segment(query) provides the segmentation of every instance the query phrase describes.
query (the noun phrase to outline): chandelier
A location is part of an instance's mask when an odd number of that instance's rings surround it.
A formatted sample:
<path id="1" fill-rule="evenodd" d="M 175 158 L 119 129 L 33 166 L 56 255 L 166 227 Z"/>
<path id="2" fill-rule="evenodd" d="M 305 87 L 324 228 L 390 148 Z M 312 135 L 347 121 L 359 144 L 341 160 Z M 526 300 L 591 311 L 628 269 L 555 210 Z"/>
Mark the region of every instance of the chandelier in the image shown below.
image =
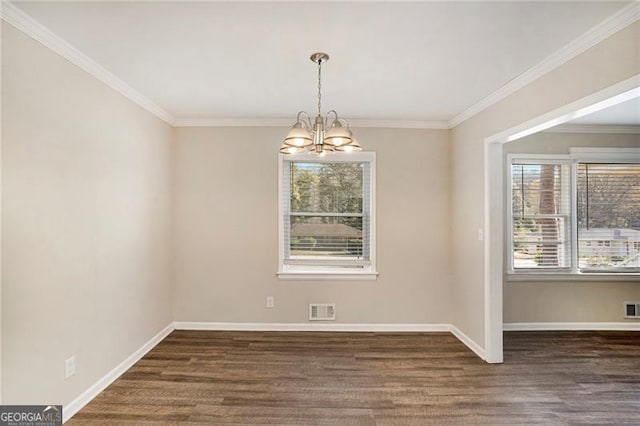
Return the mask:
<path id="1" fill-rule="evenodd" d="M 361 147 L 353 137 L 347 121 L 340 118 L 335 110 L 330 110 L 323 118 L 321 110 L 321 73 L 322 63 L 329 60 L 329 56 L 325 53 L 313 53 L 309 59 L 318 65 L 318 92 L 317 115 L 313 123 L 309 114 L 304 111 L 298 112 L 296 120 L 279 151 L 284 154 L 294 154 L 306 152 L 313 155 L 322 157 L 331 154 L 335 151 L 349 152 L 360 151 Z"/>

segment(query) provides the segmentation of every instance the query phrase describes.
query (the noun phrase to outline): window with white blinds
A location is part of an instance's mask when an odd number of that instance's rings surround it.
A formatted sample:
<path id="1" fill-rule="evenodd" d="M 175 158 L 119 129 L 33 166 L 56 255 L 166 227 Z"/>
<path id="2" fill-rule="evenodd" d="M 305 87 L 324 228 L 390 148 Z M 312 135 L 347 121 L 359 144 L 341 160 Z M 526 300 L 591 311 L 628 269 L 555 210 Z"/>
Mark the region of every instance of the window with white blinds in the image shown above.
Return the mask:
<path id="1" fill-rule="evenodd" d="M 576 176 L 577 184 L 577 214 L 578 266 L 581 271 L 606 272 L 634 272 L 640 270 L 640 164 L 616 164 L 578 163 Z"/>
<path id="2" fill-rule="evenodd" d="M 374 205 L 372 174 L 374 166 L 372 153 L 357 153 L 338 159 L 317 159 L 306 155 L 298 157 L 288 156 L 281 159 L 280 199 L 281 223 L 281 271 L 333 272 L 348 271 L 371 271 L 373 248 L 372 221 Z"/>
<path id="3" fill-rule="evenodd" d="M 508 212 L 509 258 L 509 272 L 514 273 L 620 274 L 640 274 L 640 148 L 571 148 L 569 155 L 557 156 L 548 155 L 538 158 L 534 155 L 519 155 L 509 156 L 510 208 Z"/>
<path id="4" fill-rule="evenodd" d="M 534 269 L 554 269 L 571 268 L 571 165 L 566 163 L 542 162 L 538 163 L 511 163 L 511 216 L 512 266 L 513 270 Z"/>

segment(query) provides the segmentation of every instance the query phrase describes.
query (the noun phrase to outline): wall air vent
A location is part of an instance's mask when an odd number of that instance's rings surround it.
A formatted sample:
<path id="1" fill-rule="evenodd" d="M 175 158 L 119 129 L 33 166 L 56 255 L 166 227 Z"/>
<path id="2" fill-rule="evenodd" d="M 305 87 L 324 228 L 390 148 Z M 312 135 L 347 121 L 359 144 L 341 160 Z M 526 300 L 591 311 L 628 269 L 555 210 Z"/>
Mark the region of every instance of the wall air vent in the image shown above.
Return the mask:
<path id="1" fill-rule="evenodd" d="M 640 319 L 640 302 L 626 302 L 624 303 L 625 311 L 625 318 L 635 318 Z"/>
<path id="2" fill-rule="evenodd" d="M 309 304 L 309 321 L 335 321 L 335 304 L 321 304 L 315 303 L 313 304 Z"/>

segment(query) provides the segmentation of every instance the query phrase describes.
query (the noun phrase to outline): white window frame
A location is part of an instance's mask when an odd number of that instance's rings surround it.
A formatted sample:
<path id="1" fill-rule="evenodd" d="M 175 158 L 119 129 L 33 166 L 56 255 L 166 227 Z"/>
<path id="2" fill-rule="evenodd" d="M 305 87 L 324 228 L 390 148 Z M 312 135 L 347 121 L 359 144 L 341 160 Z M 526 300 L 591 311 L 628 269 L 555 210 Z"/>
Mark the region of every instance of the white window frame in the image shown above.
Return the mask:
<path id="1" fill-rule="evenodd" d="M 278 163 L 278 217 L 279 263 L 277 275 L 279 279 L 292 280 L 376 280 L 378 273 L 376 267 L 376 159 L 375 152 L 355 152 L 342 155 L 331 155 L 327 157 L 317 157 L 306 153 L 289 155 L 279 154 Z M 369 264 L 359 268 L 350 268 L 316 265 L 310 265 L 299 262 L 292 264 L 285 263 L 285 240 L 284 236 L 285 226 L 284 220 L 285 208 L 283 204 L 284 195 L 283 180 L 284 160 L 299 162 L 333 163 L 340 162 L 368 162 L 370 172 L 370 213 L 370 231 L 369 235 L 370 259 Z"/>
<path id="2" fill-rule="evenodd" d="M 573 173 L 572 160 L 567 155 L 533 155 L 525 154 L 523 155 L 508 155 L 507 180 L 506 188 L 508 188 L 507 202 L 505 203 L 508 207 L 507 218 L 508 222 L 507 227 L 508 231 L 508 266 L 510 274 L 525 274 L 530 273 L 534 274 L 545 273 L 564 273 L 571 272 L 574 264 L 574 250 L 573 246 L 574 242 L 574 222 L 576 218 L 575 205 L 573 186 L 574 178 Z M 571 250 L 571 265 L 568 267 L 546 268 L 542 269 L 526 268 L 513 269 L 514 257 L 513 248 L 514 244 L 513 235 L 513 198 L 511 189 L 512 173 L 512 165 L 515 164 L 552 164 L 567 165 L 571 166 L 570 181 L 571 192 L 569 195 L 569 201 L 571 206 L 570 217 L 570 229 L 569 238 L 567 242 L 570 246 Z"/>
<path id="3" fill-rule="evenodd" d="M 507 245 L 506 256 L 506 272 L 508 280 L 513 281 L 536 280 L 572 280 L 576 279 L 597 280 L 640 280 L 640 272 L 607 272 L 581 271 L 578 267 L 578 237 L 577 214 L 577 163 L 596 162 L 611 164 L 640 164 L 640 148 L 571 148 L 569 155 L 539 154 L 508 154 L 507 159 L 505 193 L 507 210 L 506 223 L 507 234 L 505 240 Z M 513 269 L 513 209 L 511 188 L 512 172 L 513 163 L 518 164 L 571 164 L 570 188 L 571 216 L 570 242 L 571 246 L 571 268 L 529 269 Z"/>

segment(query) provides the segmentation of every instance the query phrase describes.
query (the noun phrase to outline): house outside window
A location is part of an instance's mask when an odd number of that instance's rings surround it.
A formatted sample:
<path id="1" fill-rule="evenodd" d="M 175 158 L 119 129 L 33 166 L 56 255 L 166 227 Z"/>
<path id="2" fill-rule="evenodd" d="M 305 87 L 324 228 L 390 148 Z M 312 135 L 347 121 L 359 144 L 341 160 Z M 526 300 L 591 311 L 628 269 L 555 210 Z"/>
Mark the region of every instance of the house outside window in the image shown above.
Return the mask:
<path id="1" fill-rule="evenodd" d="M 640 274 L 640 149 L 611 150 L 581 149 L 574 148 L 569 156 L 553 156 L 517 155 L 509 156 L 509 185 L 511 189 L 509 219 L 509 273 L 559 274 L 589 274 L 602 273 L 625 274 Z"/>
<path id="2" fill-rule="evenodd" d="M 279 179 L 279 278 L 288 279 L 375 279 L 377 274 L 375 268 L 375 152 L 360 152 L 319 158 L 307 154 L 280 156 Z"/>

